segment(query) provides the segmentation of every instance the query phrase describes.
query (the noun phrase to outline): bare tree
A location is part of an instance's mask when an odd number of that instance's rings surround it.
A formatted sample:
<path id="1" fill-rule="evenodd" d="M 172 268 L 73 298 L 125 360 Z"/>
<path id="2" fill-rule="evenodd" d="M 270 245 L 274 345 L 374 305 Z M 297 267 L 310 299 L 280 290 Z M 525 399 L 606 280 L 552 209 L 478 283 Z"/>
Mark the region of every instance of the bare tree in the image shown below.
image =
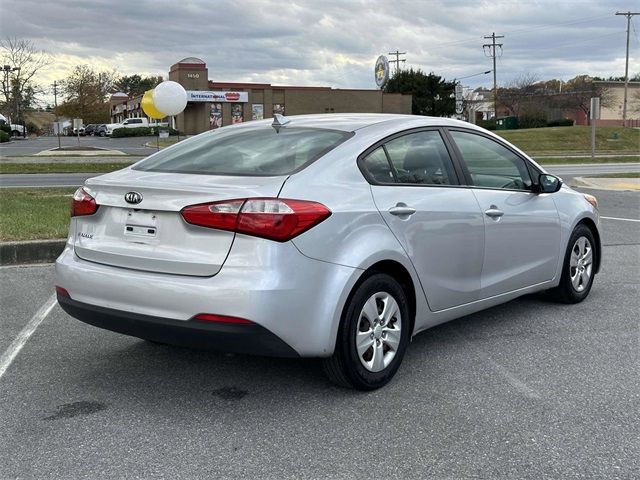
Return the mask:
<path id="1" fill-rule="evenodd" d="M 563 101 L 565 108 L 581 109 L 589 120 L 590 112 L 590 103 L 592 97 L 600 97 L 600 105 L 604 107 L 610 106 L 614 101 L 614 95 L 607 87 L 601 84 L 596 84 L 590 76 L 586 75 L 579 75 L 568 81 L 564 90 Z"/>
<path id="2" fill-rule="evenodd" d="M 108 121 L 109 111 L 107 100 L 109 95 L 118 76 L 115 71 L 99 72 L 86 65 L 78 65 L 67 78 L 61 82 L 61 87 L 64 93 L 64 101 L 58 108 L 58 114 L 72 118 L 82 118 L 87 123 L 99 123 Z"/>
<path id="3" fill-rule="evenodd" d="M 36 81 L 36 76 L 40 70 L 51 63 L 51 59 L 47 53 L 37 49 L 32 41 L 9 37 L 0 41 L 0 58 L 4 69 L 2 79 L 2 97 L 3 109 L 9 112 L 13 118 L 18 118 L 23 109 L 33 105 L 36 95 L 42 92 Z"/>
<path id="4" fill-rule="evenodd" d="M 524 72 L 507 84 L 507 86 L 498 90 L 498 96 L 499 106 L 503 107 L 510 115 L 519 116 L 522 107 L 531 102 L 532 98 L 537 92 L 539 78 L 537 74 L 528 72 Z"/>

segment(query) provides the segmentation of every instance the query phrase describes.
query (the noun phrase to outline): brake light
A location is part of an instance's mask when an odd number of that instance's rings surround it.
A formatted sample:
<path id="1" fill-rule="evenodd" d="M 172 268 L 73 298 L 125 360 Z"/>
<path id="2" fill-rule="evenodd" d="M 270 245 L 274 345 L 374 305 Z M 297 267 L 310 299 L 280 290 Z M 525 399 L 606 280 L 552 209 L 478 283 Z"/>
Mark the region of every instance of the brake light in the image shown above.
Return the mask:
<path id="1" fill-rule="evenodd" d="M 71 205 L 71 216 L 77 216 L 92 215 L 97 211 L 98 207 L 94 198 L 86 191 L 84 187 L 81 187 L 74 193 Z"/>
<path id="2" fill-rule="evenodd" d="M 55 286 L 55 290 L 57 294 L 64 297 L 71 298 L 69 292 L 64 288 L 59 286 Z"/>
<path id="3" fill-rule="evenodd" d="M 236 232 L 282 242 L 287 241 L 297 236 L 323 221 L 331 215 L 330 209 L 319 203 L 300 200 L 269 198 L 254 198 L 250 199 L 240 199 L 189 206 L 184 208 L 181 213 L 185 221 L 191 224 L 211 228 Z"/>

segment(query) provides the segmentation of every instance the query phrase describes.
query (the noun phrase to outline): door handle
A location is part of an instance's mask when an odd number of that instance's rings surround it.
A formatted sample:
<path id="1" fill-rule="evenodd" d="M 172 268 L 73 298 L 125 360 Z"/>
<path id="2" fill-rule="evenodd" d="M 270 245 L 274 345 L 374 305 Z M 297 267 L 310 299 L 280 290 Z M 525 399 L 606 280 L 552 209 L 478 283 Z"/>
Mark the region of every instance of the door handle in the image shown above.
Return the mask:
<path id="1" fill-rule="evenodd" d="M 390 214 L 397 216 L 409 216 L 415 213 L 417 209 L 407 206 L 406 204 L 402 203 L 398 203 L 397 205 L 393 207 L 388 210 Z"/>
<path id="2" fill-rule="evenodd" d="M 499 218 L 503 216 L 504 212 L 498 209 L 496 205 L 491 205 L 489 209 L 484 212 L 487 216 L 494 218 Z"/>

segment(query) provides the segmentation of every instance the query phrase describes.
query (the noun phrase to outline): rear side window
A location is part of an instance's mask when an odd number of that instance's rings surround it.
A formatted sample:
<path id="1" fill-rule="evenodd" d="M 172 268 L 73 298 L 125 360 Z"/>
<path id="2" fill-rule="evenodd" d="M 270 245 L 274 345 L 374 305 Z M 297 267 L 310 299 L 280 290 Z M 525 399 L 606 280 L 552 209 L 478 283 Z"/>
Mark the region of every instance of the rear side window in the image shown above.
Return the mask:
<path id="1" fill-rule="evenodd" d="M 173 147 L 155 154 L 132 168 L 136 170 L 181 173 L 221 175 L 261 176 L 286 175 L 302 169 L 331 150 L 350 137 L 353 133 L 349 132 L 324 129 L 283 127 L 277 131 L 270 126 L 263 125 L 259 127 L 236 129 L 221 129 L 206 133 L 180 143 Z"/>
<path id="2" fill-rule="evenodd" d="M 377 183 L 393 183 L 423 185 L 458 185 L 458 181 L 451 158 L 439 132 L 430 130 L 407 134 L 390 140 L 361 160 L 361 165 Z"/>

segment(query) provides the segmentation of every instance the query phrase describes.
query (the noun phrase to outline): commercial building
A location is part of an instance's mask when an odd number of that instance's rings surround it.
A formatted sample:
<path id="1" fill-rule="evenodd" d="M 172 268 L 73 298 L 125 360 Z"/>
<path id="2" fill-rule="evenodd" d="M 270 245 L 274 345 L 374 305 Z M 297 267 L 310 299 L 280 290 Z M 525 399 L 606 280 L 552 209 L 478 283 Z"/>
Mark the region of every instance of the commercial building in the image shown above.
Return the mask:
<path id="1" fill-rule="evenodd" d="M 277 86 L 266 83 L 239 83 L 217 82 L 209 80 L 207 67 L 204 61 L 193 57 L 188 57 L 171 66 L 168 79 L 179 83 L 187 90 L 188 102 L 184 112 L 175 117 L 175 128 L 186 134 L 196 134 L 211 129 L 240 122 L 270 118 L 276 113 L 291 115 L 322 113 L 394 113 L 411 114 L 412 95 L 386 94 L 380 90 L 356 89 L 334 89 L 330 87 Z M 140 104 L 142 97 L 129 98 L 123 94 L 115 94 L 111 99 L 111 121 L 116 124 L 127 118 L 144 116 Z"/>

